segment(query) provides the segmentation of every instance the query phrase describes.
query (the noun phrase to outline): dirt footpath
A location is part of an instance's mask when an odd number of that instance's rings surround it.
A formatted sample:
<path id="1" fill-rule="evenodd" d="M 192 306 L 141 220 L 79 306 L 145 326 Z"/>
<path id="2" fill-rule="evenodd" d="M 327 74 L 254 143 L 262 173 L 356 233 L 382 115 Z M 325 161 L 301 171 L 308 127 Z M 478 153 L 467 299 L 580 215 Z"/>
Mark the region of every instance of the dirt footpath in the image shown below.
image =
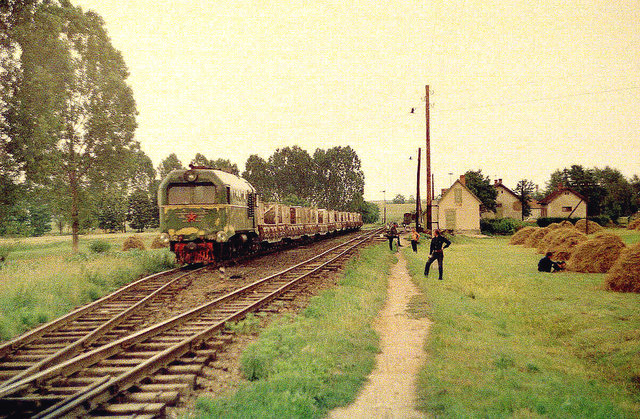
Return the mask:
<path id="1" fill-rule="evenodd" d="M 417 319 L 408 318 L 407 307 L 411 297 L 420 292 L 412 282 L 406 266 L 406 261 L 401 252 L 397 254 L 400 261 L 392 267 L 389 283 L 387 302 L 376 322 L 375 328 L 381 337 L 381 352 L 376 359 L 376 367 L 356 401 L 350 406 L 332 411 L 329 417 L 334 419 L 345 418 L 420 418 L 425 416 L 414 409 L 416 375 L 426 356 L 423 347 L 431 323 L 427 318 Z"/>

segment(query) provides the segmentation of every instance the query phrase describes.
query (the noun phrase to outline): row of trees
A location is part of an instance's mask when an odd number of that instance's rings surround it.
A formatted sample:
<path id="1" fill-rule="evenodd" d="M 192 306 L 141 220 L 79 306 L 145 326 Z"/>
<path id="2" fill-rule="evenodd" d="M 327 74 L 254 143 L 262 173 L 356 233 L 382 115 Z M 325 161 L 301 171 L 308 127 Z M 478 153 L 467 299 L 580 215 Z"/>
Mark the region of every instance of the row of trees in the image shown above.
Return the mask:
<path id="1" fill-rule="evenodd" d="M 297 146 L 278 149 L 266 160 L 257 155 L 251 155 L 248 159 L 242 176 L 258 189 L 264 200 L 281 202 L 293 205 L 309 205 L 347 211 L 357 211 L 362 213 L 365 222 L 375 222 L 379 216 L 379 209 L 375 204 L 364 201 L 364 175 L 361 168 L 361 162 L 355 151 L 350 146 L 342 147 L 338 146 L 326 150 L 317 148 L 312 155 Z"/>
<path id="2" fill-rule="evenodd" d="M 580 165 L 573 165 L 566 168 L 557 170 L 552 173 L 544 191 L 539 191 L 533 181 L 524 178 L 518 182 L 513 191 L 518 197 L 522 206 L 522 217 L 527 217 L 531 212 L 530 204 L 532 200 L 539 200 L 561 187 L 568 187 L 586 197 L 588 202 L 588 215 L 593 216 L 607 216 L 614 221 L 623 216 L 628 216 L 640 210 L 640 179 L 637 174 L 628 179 L 618 170 L 608 166 L 603 169 L 595 168 L 586 168 Z M 497 194 L 496 190 L 488 177 L 483 175 L 481 170 L 465 172 L 467 185 L 481 201 L 484 211 L 495 211 Z"/>

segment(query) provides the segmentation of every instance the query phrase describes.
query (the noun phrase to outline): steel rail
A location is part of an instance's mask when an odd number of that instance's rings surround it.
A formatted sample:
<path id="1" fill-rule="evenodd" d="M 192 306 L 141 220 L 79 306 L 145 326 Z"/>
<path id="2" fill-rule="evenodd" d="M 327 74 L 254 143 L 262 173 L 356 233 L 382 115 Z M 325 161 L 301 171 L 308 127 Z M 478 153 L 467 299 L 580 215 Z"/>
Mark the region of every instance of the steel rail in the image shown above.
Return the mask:
<path id="1" fill-rule="evenodd" d="M 82 352 L 102 336 L 122 323 L 139 310 L 166 291 L 171 288 L 184 278 L 200 270 L 196 270 L 180 275 L 166 283 L 136 303 L 110 319 L 92 331 L 77 340 L 39 361 L 34 363 L 29 367 L 7 380 L 0 384 L 0 388 L 8 386 L 23 379 L 28 376 L 53 366 L 61 362 L 74 357 Z"/>
<path id="2" fill-rule="evenodd" d="M 0 384 L 0 388 L 6 387 L 32 374 L 70 358 L 84 351 L 107 333 L 111 333 L 133 316 L 153 302 L 165 292 L 193 271 L 178 276 L 167 283 L 162 279 L 181 271 L 178 268 L 148 276 L 140 279 L 94 302 L 79 308 L 70 313 L 40 327 L 5 344 L 0 347 L 0 370 L 3 380 Z M 133 301 L 135 305 L 127 307 L 122 301 Z"/>
<path id="3" fill-rule="evenodd" d="M 0 397 L 6 399 L 11 395 L 22 391 L 58 376 L 69 376 L 135 346 L 153 338 L 157 341 L 162 333 L 171 331 L 180 325 L 188 330 L 187 337 L 148 358 L 135 367 L 119 375 L 106 379 L 101 376 L 102 384 L 83 390 L 79 390 L 67 398 L 63 398 L 36 417 L 54 417 L 67 414 L 77 408 L 85 412 L 113 397 L 113 395 L 132 386 L 142 379 L 188 352 L 220 330 L 226 322 L 238 319 L 266 304 L 281 295 L 303 279 L 332 263 L 375 235 L 377 231 L 367 234 L 343 243 L 312 258 L 273 275 L 264 278 L 187 312 L 98 348 L 28 377 L 0 390 Z M 293 278 L 285 278 L 297 269 L 316 262 L 329 254 L 328 258 L 305 272 L 295 274 Z M 271 287 L 265 295 L 257 295 L 260 287 L 271 282 Z M 217 306 L 220 313 L 216 316 L 206 315 Z M 243 295 L 246 300 L 239 309 L 240 302 L 235 301 Z M 184 332 L 176 330 L 169 341 Z M 191 321 L 195 324 L 184 326 Z M 284 278 L 276 281 L 279 276 Z M 339 254 L 334 253 L 340 249 Z"/>

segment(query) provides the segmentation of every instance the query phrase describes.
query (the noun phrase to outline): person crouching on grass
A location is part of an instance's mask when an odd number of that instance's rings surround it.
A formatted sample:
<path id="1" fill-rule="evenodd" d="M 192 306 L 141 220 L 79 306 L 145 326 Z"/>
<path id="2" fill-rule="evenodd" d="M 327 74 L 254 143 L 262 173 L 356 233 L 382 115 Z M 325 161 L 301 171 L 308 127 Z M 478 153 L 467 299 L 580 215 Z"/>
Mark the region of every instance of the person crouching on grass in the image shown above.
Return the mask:
<path id="1" fill-rule="evenodd" d="M 547 252 L 545 256 L 538 263 L 538 271 L 543 272 L 557 272 L 561 271 L 565 269 L 566 263 L 562 261 L 555 262 L 551 260 L 552 252 Z"/>
<path id="2" fill-rule="evenodd" d="M 443 280 L 443 249 L 449 247 L 451 244 L 450 240 L 441 235 L 440 231 L 436 229 L 433 234 L 435 235 L 431 241 L 430 248 L 430 256 L 428 260 L 425 265 L 424 275 L 428 277 L 430 265 L 436 260 L 438 260 L 439 280 Z"/>

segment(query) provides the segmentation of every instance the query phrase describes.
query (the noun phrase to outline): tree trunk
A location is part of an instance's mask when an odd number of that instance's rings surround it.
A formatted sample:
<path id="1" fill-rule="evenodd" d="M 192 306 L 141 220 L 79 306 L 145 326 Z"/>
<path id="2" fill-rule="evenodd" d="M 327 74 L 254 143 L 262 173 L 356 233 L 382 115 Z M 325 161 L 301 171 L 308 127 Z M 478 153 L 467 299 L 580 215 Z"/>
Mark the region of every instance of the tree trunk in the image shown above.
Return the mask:
<path id="1" fill-rule="evenodd" d="M 75 171 L 74 173 L 72 170 L 69 175 L 70 185 L 70 191 L 72 199 L 71 209 L 72 231 L 72 250 L 74 254 L 78 253 L 79 237 L 79 208 L 78 185 Z"/>

